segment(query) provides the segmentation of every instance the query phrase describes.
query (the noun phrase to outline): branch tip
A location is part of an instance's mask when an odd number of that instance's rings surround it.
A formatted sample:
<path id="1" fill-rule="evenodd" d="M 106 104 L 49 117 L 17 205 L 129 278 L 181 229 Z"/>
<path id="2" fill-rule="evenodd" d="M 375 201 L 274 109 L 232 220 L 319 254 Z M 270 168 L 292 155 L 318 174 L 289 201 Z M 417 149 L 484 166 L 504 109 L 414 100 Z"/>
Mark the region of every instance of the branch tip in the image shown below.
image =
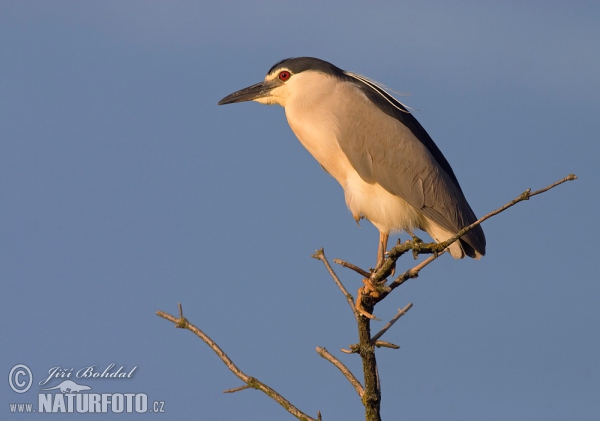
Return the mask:
<path id="1" fill-rule="evenodd" d="M 371 343 L 376 344 L 379 338 L 389 329 L 393 326 L 395 322 L 407 312 L 413 305 L 412 303 L 408 303 L 403 309 L 398 309 L 398 311 L 396 315 L 375 335 L 371 338 Z"/>
<path id="2" fill-rule="evenodd" d="M 364 394 L 364 390 L 362 386 L 358 380 L 346 366 L 338 359 L 328 352 L 325 348 L 321 347 L 316 348 L 318 354 L 325 359 L 333 364 L 337 368 L 338 368 L 351 384 L 355 389 L 361 399 Z"/>
<path id="3" fill-rule="evenodd" d="M 251 388 L 252 387 L 247 384 L 236 388 L 229 389 L 222 392 L 224 393 L 234 393 L 243 390 Z"/>
<path id="4" fill-rule="evenodd" d="M 324 250 L 325 249 L 321 248 L 317 250 L 316 250 L 314 254 L 311 255 L 311 257 L 318 260 L 322 260 L 324 257 Z"/>
<path id="5" fill-rule="evenodd" d="M 400 349 L 400 346 L 389 342 L 383 341 L 376 341 L 374 345 L 379 348 L 382 347 L 393 349 Z"/>
<path id="6" fill-rule="evenodd" d="M 324 254 L 323 249 L 320 249 L 321 253 L 319 258 L 323 263 L 328 271 L 330 275 L 340 290 L 345 297 L 347 301 L 355 318 L 356 320 L 358 317 L 354 307 L 354 297 L 350 294 L 342 283 L 337 275 L 329 263 L 327 259 Z"/>
<path id="7" fill-rule="evenodd" d="M 350 263 L 337 258 L 332 261 L 337 264 L 352 270 L 364 277 L 369 278 L 372 276 L 372 273 L 361 268 L 351 263 Z"/>
<path id="8" fill-rule="evenodd" d="M 180 317 L 178 318 L 161 311 L 157 311 L 158 316 L 170 321 L 177 327 L 185 328 L 193 333 L 206 343 L 221 360 L 233 374 L 237 376 L 246 385 L 236 388 L 227 390 L 225 393 L 232 393 L 249 388 L 253 388 L 259 390 L 267 395 L 275 401 L 291 414 L 300 419 L 312 421 L 317 421 L 303 412 L 302 412 L 275 390 L 253 377 L 249 376 L 242 372 L 217 344 L 207 335 L 201 330 L 189 322 L 183 317 L 181 304 L 179 306 Z"/>

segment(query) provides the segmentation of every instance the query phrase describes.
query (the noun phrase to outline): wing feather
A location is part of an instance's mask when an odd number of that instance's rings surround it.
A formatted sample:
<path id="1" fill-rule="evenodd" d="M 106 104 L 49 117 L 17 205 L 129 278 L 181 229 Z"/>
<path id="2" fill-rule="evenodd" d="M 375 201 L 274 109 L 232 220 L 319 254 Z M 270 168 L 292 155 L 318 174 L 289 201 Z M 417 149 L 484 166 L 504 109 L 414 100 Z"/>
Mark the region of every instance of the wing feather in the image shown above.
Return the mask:
<path id="1" fill-rule="evenodd" d="M 358 173 L 366 182 L 379 184 L 389 192 L 402 198 L 419 210 L 428 218 L 449 232 L 455 233 L 477 219 L 468 203 L 448 162 L 423 128 L 406 108 L 383 90 L 372 83 L 367 83 L 362 79 L 353 78 L 344 88 L 355 99 L 339 107 L 340 116 L 351 117 L 352 124 L 340 125 L 338 143 Z M 485 237 L 481 228 L 477 227 L 465 235 L 461 240 L 469 245 L 465 251 L 470 255 L 471 248 L 485 255 Z M 374 102 L 378 107 L 371 107 Z"/>

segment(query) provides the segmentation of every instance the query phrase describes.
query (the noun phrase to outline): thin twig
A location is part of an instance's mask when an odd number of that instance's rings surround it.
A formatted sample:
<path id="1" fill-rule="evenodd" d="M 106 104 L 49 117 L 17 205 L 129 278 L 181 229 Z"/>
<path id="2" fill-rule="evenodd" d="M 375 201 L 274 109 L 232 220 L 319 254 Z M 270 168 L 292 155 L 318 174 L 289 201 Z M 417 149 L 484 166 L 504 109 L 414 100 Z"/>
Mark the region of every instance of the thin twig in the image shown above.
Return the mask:
<path id="1" fill-rule="evenodd" d="M 522 201 L 528 200 L 534 196 L 545 192 L 555 187 L 568 181 L 572 181 L 577 179 L 577 176 L 573 174 L 569 174 L 569 175 L 560 180 L 532 193 L 530 189 L 525 190 L 523 193 L 511 201 L 499 208 L 491 212 L 459 231 L 456 235 L 445 241 L 438 244 L 438 250 L 443 250 L 473 228 L 488 219 L 504 211 Z"/>
<path id="2" fill-rule="evenodd" d="M 290 413 L 300 420 L 318 421 L 304 413 L 294 406 L 276 391 L 257 379 L 249 376 L 242 372 L 216 343 L 211 338 L 198 328 L 189 322 L 183 317 L 181 303 L 179 306 L 180 316 L 181 317 L 177 318 L 167 313 L 160 311 L 156 311 L 158 316 L 170 321 L 175 324 L 175 327 L 184 328 L 192 332 L 206 343 L 217 355 L 229 369 L 231 371 L 250 388 L 262 391 L 278 403 Z"/>
<path id="3" fill-rule="evenodd" d="M 412 268 L 406 271 L 397 277 L 393 282 L 388 285 L 389 291 L 382 292 L 380 296 L 376 298 L 377 302 L 383 300 L 391 291 L 410 279 L 416 278 L 419 276 L 419 272 L 425 267 L 430 264 L 440 256 L 448 250 L 438 254 L 434 254 L 430 256 Z"/>
<path id="4" fill-rule="evenodd" d="M 334 259 L 333 262 L 342 266 L 352 270 L 356 272 L 362 276 L 368 279 L 371 275 L 371 273 L 366 271 L 359 267 L 353 264 L 340 259 Z"/>
<path id="5" fill-rule="evenodd" d="M 389 342 L 383 341 L 376 341 L 375 344 L 376 347 L 384 347 L 394 349 L 400 349 L 400 346 Z"/>
<path id="6" fill-rule="evenodd" d="M 529 197 L 531 197 L 545 192 L 555 187 L 568 181 L 572 181 L 577 179 L 578 177 L 574 174 L 569 174 L 569 175 L 558 181 L 546 187 L 533 192 L 533 193 L 529 194 Z"/>
<path id="7" fill-rule="evenodd" d="M 376 281 L 381 280 L 380 274 L 384 274 L 388 268 L 392 266 L 400 256 L 409 250 L 417 248 L 419 253 L 432 253 L 432 255 L 416 266 L 408 270 L 394 280 L 389 286 L 391 291 L 409 279 L 418 277 L 419 271 L 432 262 L 444 252 L 446 251 L 448 246 L 457 240 L 467 232 L 484 221 L 502 212 L 520 202 L 547 191 L 563 183 L 577 179 L 577 175 L 571 174 L 548 186 L 533 192 L 529 188 L 516 198 L 497 209 L 487 214 L 468 226 L 464 228 L 453 237 L 441 243 L 429 243 L 407 242 L 394 246 L 388 253 L 388 257 L 383 266 L 371 277 Z M 381 301 L 388 295 L 390 291 L 384 291 L 376 299 L 377 302 Z"/>
<path id="8" fill-rule="evenodd" d="M 338 277 L 335 273 L 324 254 L 324 249 L 322 248 L 316 251 L 311 257 L 322 261 L 336 284 L 341 291 L 345 297 L 356 320 L 359 316 L 356 314 L 356 310 L 354 304 L 354 300 L 353 296 L 349 293 Z"/>
<path id="9" fill-rule="evenodd" d="M 324 348 L 320 347 L 316 347 L 316 350 L 319 355 L 330 362 L 342 372 L 342 373 L 352 385 L 355 389 L 358 394 L 361 398 L 364 394 L 364 390 L 362 386 L 359 381 L 345 365 L 339 360 L 331 354 Z"/>
<path id="10" fill-rule="evenodd" d="M 377 341 L 388 329 L 392 327 L 394 323 L 410 309 L 413 305 L 412 303 L 408 303 L 403 309 L 399 309 L 396 315 L 376 334 L 371 338 L 371 341 L 375 344 Z"/>
<path id="11" fill-rule="evenodd" d="M 222 392 L 224 393 L 233 393 L 250 388 L 250 386 L 246 384 L 247 385 L 245 385 L 235 388 L 229 389 Z"/>
<path id="12" fill-rule="evenodd" d="M 359 352 L 360 348 L 359 344 L 351 344 L 350 346 L 349 344 L 349 349 L 343 349 L 342 347 L 341 351 L 348 354 L 357 353 Z"/>

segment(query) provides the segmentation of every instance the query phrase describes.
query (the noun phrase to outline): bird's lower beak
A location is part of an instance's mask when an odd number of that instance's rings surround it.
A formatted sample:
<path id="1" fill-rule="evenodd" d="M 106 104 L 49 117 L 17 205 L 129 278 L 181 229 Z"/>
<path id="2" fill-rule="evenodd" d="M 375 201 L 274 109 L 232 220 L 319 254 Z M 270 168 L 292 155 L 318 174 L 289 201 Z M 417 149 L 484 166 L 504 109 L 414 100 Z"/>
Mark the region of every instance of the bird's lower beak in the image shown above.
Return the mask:
<path id="1" fill-rule="evenodd" d="M 218 102 L 218 105 L 221 105 L 249 101 L 269 96 L 271 91 L 275 88 L 284 84 L 278 79 L 274 79 L 269 81 L 263 81 L 238 91 L 227 96 Z"/>

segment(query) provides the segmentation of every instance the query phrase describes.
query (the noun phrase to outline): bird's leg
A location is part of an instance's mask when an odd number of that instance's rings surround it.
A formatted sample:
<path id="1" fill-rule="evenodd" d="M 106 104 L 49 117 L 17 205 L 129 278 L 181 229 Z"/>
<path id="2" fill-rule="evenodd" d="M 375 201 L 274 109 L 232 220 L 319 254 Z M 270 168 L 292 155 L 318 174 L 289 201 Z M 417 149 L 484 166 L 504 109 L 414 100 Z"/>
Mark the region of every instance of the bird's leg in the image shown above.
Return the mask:
<path id="1" fill-rule="evenodd" d="M 387 251 L 387 247 L 389 236 L 389 232 L 385 232 L 385 233 L 380 231 L 380 235 L 378 251 L 378 260 L 376 270 L 378 270 L 384 263 Z M 394 266 L 389 276 L 393 276 L 395 272 L 395 263 Z"/>
<path id="2" fill-rule="evenodd" d="M 369 277 L 363 279 L 364 286 L 359 288 L 356 301 L 356 310 L 365 317 L 372 319 L 376 319 L 375 316 L 366 311 L 362 306 L 362 300 L 364 296 L 378 297 L 380 293 L 379 289 L 375 286 Z M 375 269 L 372 269 L 372 274 L 381 268 L 385 260 L 385 253 L 386 253 L 389 236 L 388 232 L 380 231 L 380 234 L 378 247 L 377 262 Z"/>
<path id="3" fill-rule="evenodd" d="M 385 259 L 385 255 L 387 248 L 389 233 L 380 231 L 379 243 L 378 248 L 378 256 L 377 261 L 376 270 L 380 268 L 383 264 Z"/>

